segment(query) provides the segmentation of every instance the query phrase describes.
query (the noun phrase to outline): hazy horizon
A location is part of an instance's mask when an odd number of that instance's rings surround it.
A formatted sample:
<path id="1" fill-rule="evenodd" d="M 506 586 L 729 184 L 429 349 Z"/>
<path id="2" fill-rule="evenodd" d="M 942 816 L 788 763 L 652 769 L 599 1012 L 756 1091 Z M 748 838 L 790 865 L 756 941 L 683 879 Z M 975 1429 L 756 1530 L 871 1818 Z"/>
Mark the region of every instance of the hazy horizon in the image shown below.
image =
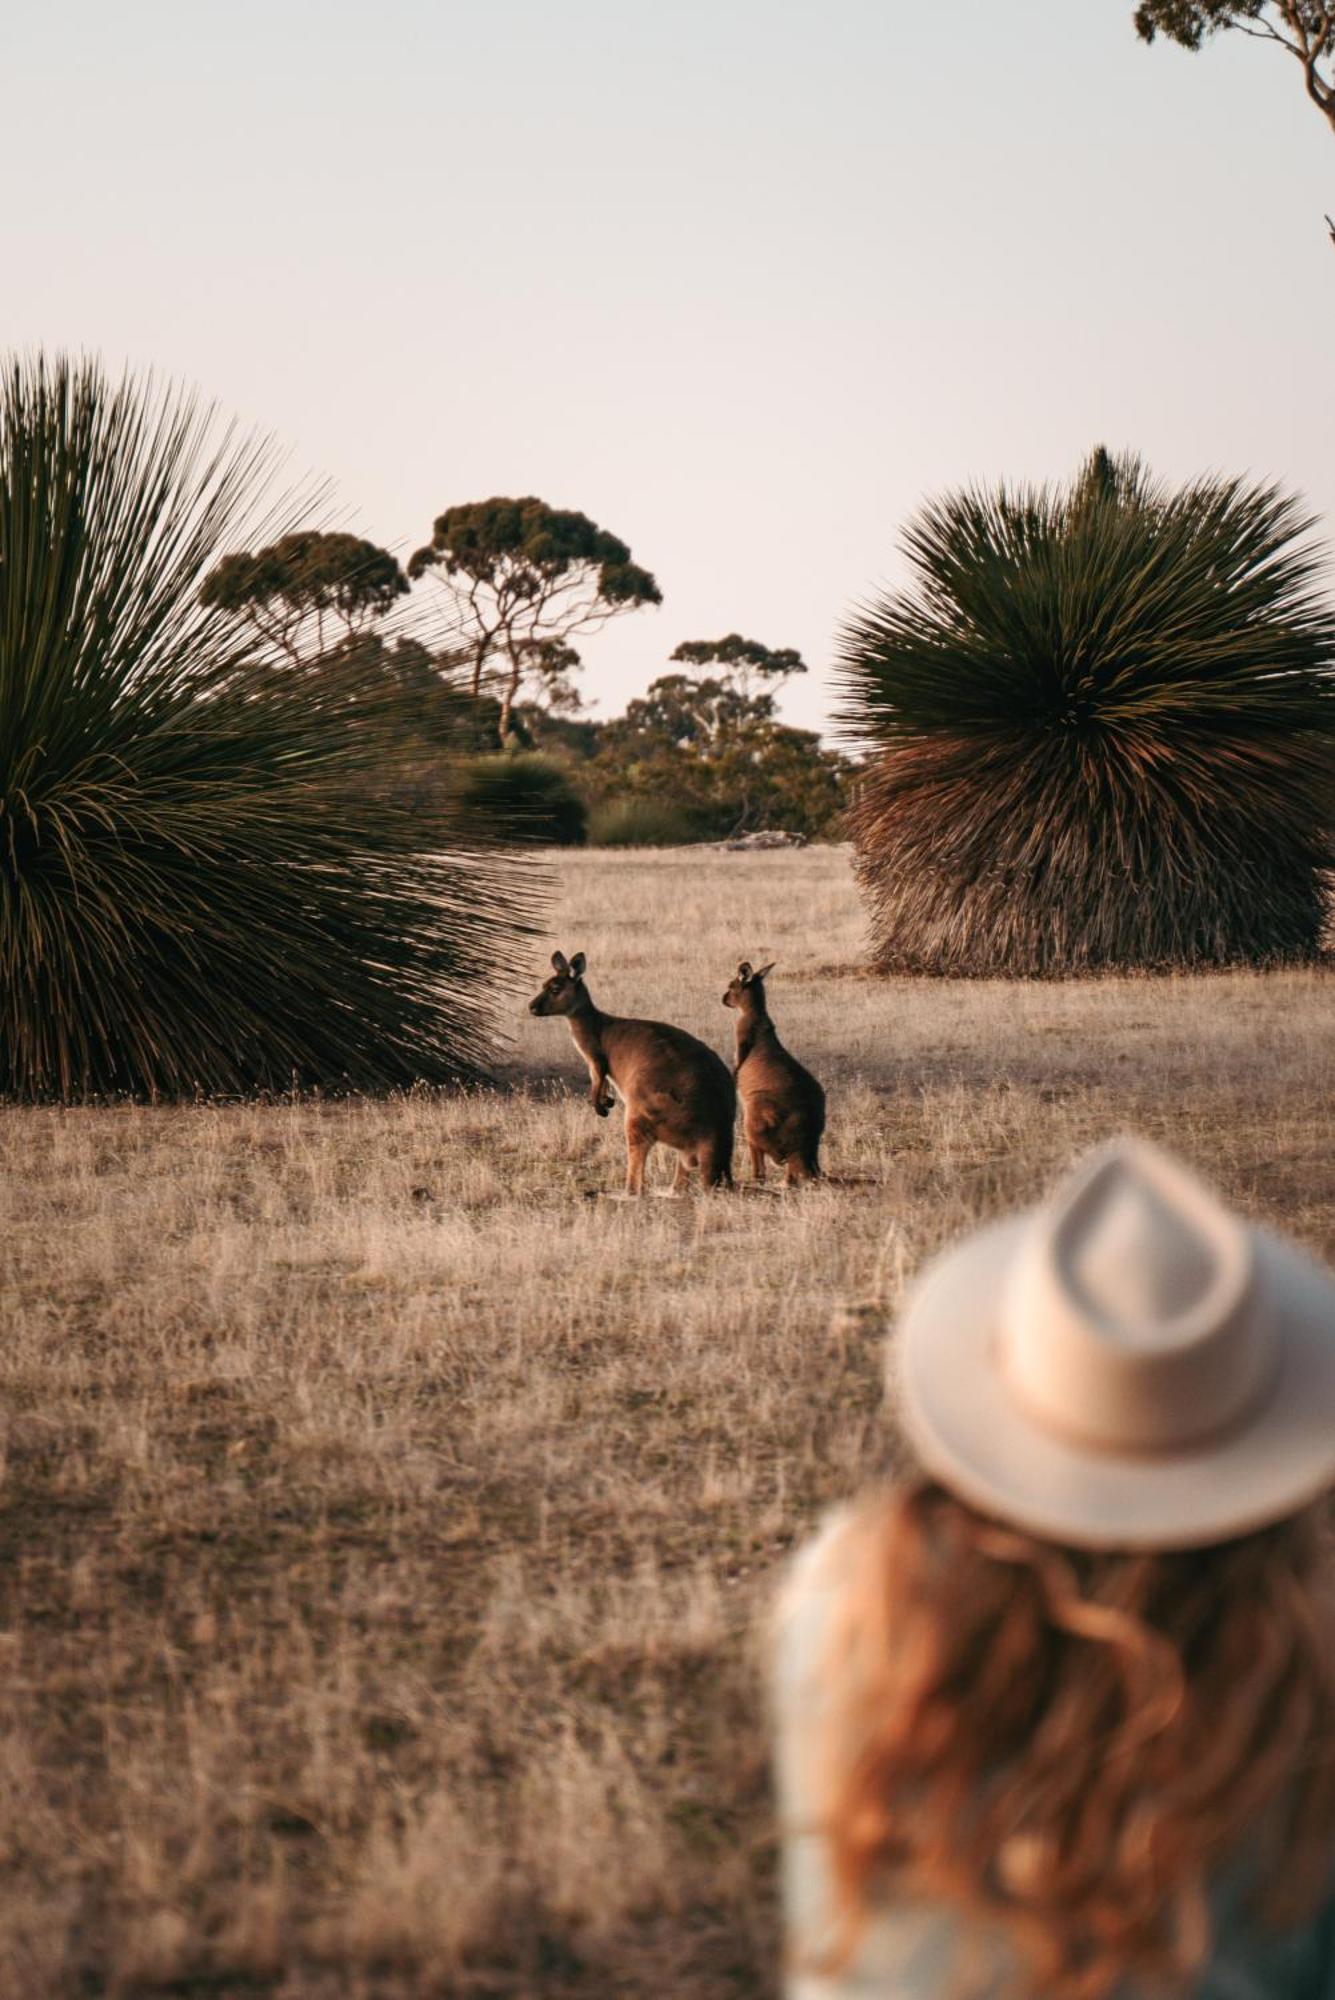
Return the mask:
<path id="1" fill-rule="evenodd" d="M 1335 277 L 1321 212 L 1335 208 L 1335 149 L 1292 64 L 1277 52 L 1226 36 L 1197 58 L 1135 40 L 1131 0 L 1035 0 L 975 11 L 843 0 L 817 8 L 685 0 L 669 13 L 597 0 L 497 0 L 486 10 L 388 0 L 375 18 L 343 6 L 181 8 L 132 0 L 113 14 L 74 0 L 0 27 L 11 107 L 1 139 L 3 346 L 79 349 L 183 379 L 282 440 L 294 468 L 330 478 L 342 517 L 405 554 L 451 502 L 527 491 L 584 511 L 623 538 L 664 589 L 663 609 L 627 616 L 586 646 L 585 692 L 609 714 L 646 685 L 679 641 L 734 631 L 802 649 L 814 672 L 784 703 L 791 720 L 820 724 L 832 634 L 849 603 L 899 576 L 898 536 L 922 498 L 964 482 L 1066 477 L 1094 443 L 1139 450 L 1166 479 L 1216 469 L 1280 480 L 1335 529 L 1335 420 L 1327 387 Z"/>

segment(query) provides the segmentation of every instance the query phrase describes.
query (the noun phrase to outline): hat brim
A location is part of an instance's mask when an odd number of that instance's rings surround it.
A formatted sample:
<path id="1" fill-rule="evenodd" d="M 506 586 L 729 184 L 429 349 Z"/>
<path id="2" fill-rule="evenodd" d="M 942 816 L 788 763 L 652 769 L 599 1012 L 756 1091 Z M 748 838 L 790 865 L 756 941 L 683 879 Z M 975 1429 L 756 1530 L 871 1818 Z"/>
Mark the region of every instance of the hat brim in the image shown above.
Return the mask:
<path id="1" fill-rule="evenodd" d="M 1002 1373 L 998 1317 L 1007 1270 L 1031 1218 L 1019 1215 L 985 1229 L 928 1265 L 911 1294 L 892 1348 L 906 1432 L 925 1469 L 979 1510 L 1055 1541 L 1092 1548 L 1188 1548 L 1226 1541 L 1296 1513 L 1335 1482 L 1335 1282 L 1316 1261 L 1262 1229 L 1252 1230 L 1259 1275 L 1276 1313 L 1281 1359 L 1268 1396 L 1236 1428 L 1180 1452 L 1127 1453 L 1081 1444 L 1045 1428 L 1009 1391 Z"/>

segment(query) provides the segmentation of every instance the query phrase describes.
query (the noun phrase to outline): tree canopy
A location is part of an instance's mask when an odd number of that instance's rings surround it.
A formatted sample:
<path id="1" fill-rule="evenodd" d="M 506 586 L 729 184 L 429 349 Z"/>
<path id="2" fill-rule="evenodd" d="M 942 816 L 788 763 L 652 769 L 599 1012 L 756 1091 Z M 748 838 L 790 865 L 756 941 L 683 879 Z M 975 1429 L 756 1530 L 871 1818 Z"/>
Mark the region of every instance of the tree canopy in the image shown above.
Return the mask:
<path id="1" fill-rule="evenodd" d="M 605 724 L 606 731 L 629 735 L 639 733 L 679 748 L 694 749 L 706 746 L 737 727 L 772 721 L 775 701 L 769 693 L 747 694 L 724 678 L 694 677 L 679 673 L 660 676 L 651 684 L 645 695 L 629 701 L 624 716 Z"/>
<path id="2" fill-rule="evenodd" d="M 330 618 L 340 639 L 354 636 L 391 609 L 396 599 L 408 592 L 408 581 L 395 558 L 376 544 L 347 533 L 298 530 L 253 553 L 241 552 L 227 556 L 208 573 L 200 592 L 201 605 L 246 617 L 255 629 L 293 658 L 325 651 Z"/>
<path id="3" fill-rule="evenodd" d="M 526 679 L 559 705 L 572 705 L 571 677 L 580 662 L 571 642 L 576 635 L 593 631 L 624 611 L 663 601 L 654 576 L 633 562 L 627 545 L 579 512 L 554 508 L 534 495 L 518 499 L 501 497 L 453 506 L 436 518 L 431 541 L 413 554 L 407 569 L 412 580 L 433 572 L 450 592 L 462 639 L 468 646 L 474 695 L 494 682 L 499 696 L 501 742 L 509 735 L 513 706 Z"/>
<path id="4" fill-rule="evenodd" d="M 816 734 L 779 723 L 772 689 L 747 684 L 760 675 L 774 683 L 806 668 L 795 649 L 774 650 L 734 634 L 719 642 L 684 642 L 671 655 L 675 662 L 722 665 L 722 673 L 694 676 L 679 672 L 660 676 L 618 716 L 601 727 L 592 768 L 606 795 L 623 800 L 670 800 L 693 819 L 701 832 L 719 836 L 765 827 L 813 836 L 828 834 L 844 810 L 852 768 L 848 759 L 824 747 Z"/>
<path id="5" fill-rule="evenodd" d="M 795 648 L 773 649 L 733 632 L 720 640 L 682 642 L 671 655 L 672 661 L 696 665 L 720 667 L 731 682 L 748 693 L 757 682 L 778 682 L 808 670 L 799 652 Z"/>
<path id="6" fill-rule="evenodd" d="M 1135 30 L 1149 44 L 1160 35 L 1195 53 L 1216 32 L 1231 31 L 1278 46 L 1301 65 L 1307 95 L 1335 131 L 1335 4 L 1313 4 L 1313 0 L 1141 0 L 1134 13 Z"/>

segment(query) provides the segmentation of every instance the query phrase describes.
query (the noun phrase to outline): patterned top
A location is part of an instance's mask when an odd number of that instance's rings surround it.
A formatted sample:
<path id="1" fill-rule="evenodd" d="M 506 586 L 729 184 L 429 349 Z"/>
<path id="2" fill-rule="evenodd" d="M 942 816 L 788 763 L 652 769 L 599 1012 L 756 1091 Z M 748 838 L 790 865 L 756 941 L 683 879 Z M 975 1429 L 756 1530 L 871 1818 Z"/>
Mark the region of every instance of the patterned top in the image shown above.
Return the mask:
<path id="1" fill-rule="evenodd" d="M 846 1569 L 845 1515 L 835 1514 L 795 1559 L 778 1607 L 773 1684 L 776 1777 L 783 1841 L 783 1885 L 788 1966 L 784 2000 L 991 2000 L 1010 2000 L 1024 1989 L 1005 1939 L 962 1929 L 958 1914 L 941 1905 L 897 1904 L 871 1913 L 859 1932 L 852 1957 L 835 1973 L 820 1969 L 838 1935 L 825 1839 L 812 1825 L 818 1814 L 819 1773 L 812 1770 L 813 1731 L 826 1701 L 822 1670 L 832 1618 Z M 1238 1885 L 1232 1883 L 1213 1898 L 1214 1952 L 1194 1991 L 1194 2000 L 1335 2000 L 1335 1893 L 1303 1930 L 1276 1935 L 1250 1928 Z M 1118 2000 L 1137 2000 L 1128 1988 Z"/>

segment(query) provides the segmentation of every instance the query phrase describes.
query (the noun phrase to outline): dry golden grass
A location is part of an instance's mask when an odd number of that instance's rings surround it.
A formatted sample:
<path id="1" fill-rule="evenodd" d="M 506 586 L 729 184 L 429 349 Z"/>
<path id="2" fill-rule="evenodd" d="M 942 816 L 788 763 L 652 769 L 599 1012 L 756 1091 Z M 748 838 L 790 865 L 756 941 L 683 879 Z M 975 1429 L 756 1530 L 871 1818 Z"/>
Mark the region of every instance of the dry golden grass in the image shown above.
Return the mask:
<path id="1" fill-rule="evenodd" d="M 519 1017 L 508 1091 L 453 1100 L 3 1113 L 3 1475 L 0 1510 L 0 1994 L 28 1999 L 73 1994 L 756 1996 L 774 1991 L 773 1852 L 752 1631 L 778 1561 L 823 1506 L 887 1462 L 877 1312 L 830 1314 L 834 1301 L 894 1303 L 907 1273 L 948 1233 L 1035 1190 L 1077 1147 L 1128 1123 L 1170 1140 L 1250 1208 L 1335 1251 L 1329 1080 L 1335 1072 L 1335 981 L 1319 972 L 1039 987 L 881 983 L 858 973 L 861 923 L 843 852 L 743 856 L 590 854 L 563 859 L 552 943 L 590 953 L 590 986 L 604 1006 L 667 1015 L 727 1046 L 721 991 L 738 956 L 777 958 L 770 998 L 782 1031 L 830 1088 L 829 1166 L 875 1185 L 629 1205 L 584 1198 L 621 1185 L 620 1119 L 596 1120 L 563 1023 Z"/>

